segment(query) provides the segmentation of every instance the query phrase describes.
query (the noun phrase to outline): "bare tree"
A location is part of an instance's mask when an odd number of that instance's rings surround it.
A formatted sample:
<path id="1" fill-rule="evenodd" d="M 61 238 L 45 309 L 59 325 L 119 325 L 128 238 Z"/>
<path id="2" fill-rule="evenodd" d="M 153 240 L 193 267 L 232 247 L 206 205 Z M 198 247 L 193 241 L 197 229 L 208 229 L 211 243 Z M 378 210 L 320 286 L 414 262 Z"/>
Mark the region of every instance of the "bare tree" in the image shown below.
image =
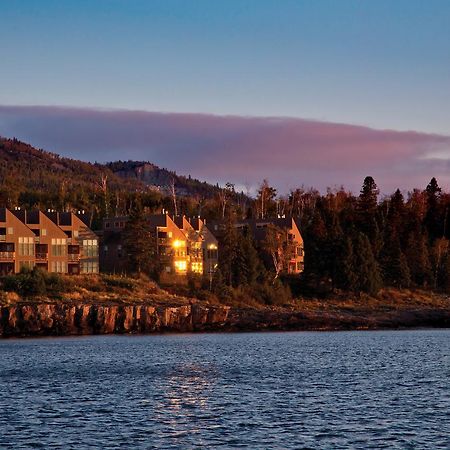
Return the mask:
<path id="1" fill-rule="evenodd" d="M 295 253 L 295 244 L 289 239 L 286 231 L 274 225 L 269 224 L 266 229 L 266 233 L 263 245 L 264 250 L 272 257 L 273 267 L 275 274 L 273 279 L 273 283 L 277 279 L 282 271 L 288 269 L 289 261 Z"/>
<path id="2" fill-rule="evenodd" d="M 225 187 L 219 189 L 219 200 L 221 205 L 222 215 L 222 219 L 226 218 L 225 217 L 226 207 L 230 198 L 232 193 L 234 193 L 234 184 L 227 182 L 225 186 Z"/>
<path id="3" fill-rule="evenodd" d="M 108 175 L 102 173 L 100 179 L 99 183 L 98 181 L 98 186 L 103 194 L 104 199 L 105 211 L 106 216 L 109 216 L 108 192 L 108 187 L 107 183 L 108 179 Z"/>
<path id="4" fill-rule="evenodd" d="M 173 202 L 174 210 L 174 215 L 177 216 L 178 214 L 177 202 L 176 191 L 175 182 L 175 178 L 172 176 L 170 180 L 170 182 L 169 187 Z"/>
<path id="5" fill-rule="evenodd" d="M 276 196 L 277 192 L 275 188 L 271 187 L 266 179 L 264 179 L 258 191 L 257 203 L 257 207 L 259 210 L 259 215 L 262 220 L 266 218 L 268 206 L 269 202 L 273 201 Z"/>

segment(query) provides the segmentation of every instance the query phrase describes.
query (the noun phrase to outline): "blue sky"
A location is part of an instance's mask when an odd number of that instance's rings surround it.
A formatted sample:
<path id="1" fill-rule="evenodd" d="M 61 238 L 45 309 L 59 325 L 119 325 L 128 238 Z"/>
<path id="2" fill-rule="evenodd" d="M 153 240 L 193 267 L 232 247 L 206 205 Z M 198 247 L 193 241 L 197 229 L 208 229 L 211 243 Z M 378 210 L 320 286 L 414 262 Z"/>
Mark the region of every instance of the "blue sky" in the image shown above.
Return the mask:
<path id="1" fill-rule="evenodd" d="M 134 110 L 171 113 L 202 113 L 207 115 L 234 116 L 286 117 L 324 121 L 323 131 L 338 150 L 328 154 L 320 133 L 306 131 L 303 122 L 277 129 L 278 140 L 265 147 L 267 154 L 280 152 L 295 155 L 300 165 L 309 159 L 304 156 L 319 148 L 324 161 L 330 161 L 327 169 L 317 162 L 301 168 L 321 185 L 328 180 L 335 184 L 346 183 L 350 175 L 338 170 L 330 180 L 330 169 L 341 165 L 346 145 L 360 159 L 360 166 L 349 185 L 354 188 L 358 180 L 372 170 L 395 182 L 398 173 L 390 172 L 394 159 L 405 181 L 409 179 L 422 183 L 450 161 L 449 141 L 420 135 L 414 145 L 410 135 L 391 141 L 389 133 L 374 140 L 372 131 L 353 130 L 348 136 L 331 123 L 360 125 L 381 130 L 413 131 L 450 136 L 450 1 L 446 0 L 225 0 L 104 0 L 38 0 L 0 0 L 0 105 L 14 107 L 0 109 L 0 135 L 15 136 L 41 147 L 71 156 L 102 160 L 122 156 L 153 160 L 160 165 L 179 164 L 175 169 L 182 172 L 187 163 L 168 156 L 194 150 L 198 143 L 206 155 L 209 150 L 203 131 L 209 121 L 198 127 L 199 116 L 183 116 L 183 125 L 176 117 L 148 115 L 138 131 L 132 113 L 124 115 L 119 111 Z M 233 120 L 222 122 L 218 136 L 210 136 L 218 164 L 226 164 L 226 152 L 231 148 L 238 153 L 262 144 L 258 139 L 258 126 Z M 384 142 L 380 153 L 386 160 L 364 166 L 365 154 L 375 143 Z M 166 139 L 145 139 L 147 128 L 153 130 L 165 118 Z M 233 174 L 214 173 L 206 168 L 196 176 L 223 181 L 233 178 Z M 121 146 L 108 153 L 108 119 Z M 298 184 L 298 180 L 283 178 L 284 167 L 293 170 L 288 166 L 278 166 L 280 185 Z M 119 110 L 118 116 L 90 114 L 89 108 Z M 101 126 L 96 136 L 85 118 L 93 116 Z M 410 150 L 404 168 L 395 155 L 404 154 L 406 144 Z M 27 108 L 31 105 L 67 107 L 51 111 Z M 142 136 L 133 146 L 126 146 L 132 133 Z M 269 176 L 262 168 L 250 178 Z M 85 115 L 68 111 L 72 107 L 79 108 Z M 73 137 L 89 135 L 89 142 Z M 65 128 L 55 130 L 58 120 Z M 266 122 L 264 130 L 273 129 Z M 288 129 L 289 139 L 283 134 Z"/>
<path id="2" fill-rule="evenodd" d="M 215 1 L 183 0 L 35 1 L 0 1 L 0 55 L 2 61 L 0 103 L 11 105 L 65 105 L 137 109 L 160 111 L 298 117 L 368 125 L 382 128 L 407 129 L 450 134 L 450 2 L 435 0 L 312 1 L 268 0 Z"/>

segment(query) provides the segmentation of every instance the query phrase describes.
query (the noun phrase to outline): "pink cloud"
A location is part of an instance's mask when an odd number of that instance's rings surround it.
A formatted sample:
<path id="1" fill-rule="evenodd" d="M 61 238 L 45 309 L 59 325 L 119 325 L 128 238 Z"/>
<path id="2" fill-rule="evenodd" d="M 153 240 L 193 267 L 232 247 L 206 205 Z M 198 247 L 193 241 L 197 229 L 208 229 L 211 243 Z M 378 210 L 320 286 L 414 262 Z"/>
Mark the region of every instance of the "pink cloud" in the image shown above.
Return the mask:
<path id="1" fill-rule="evenodd" d="M 303 184 L 321 189 L 342 184 L 357 192 L 365 175 L 371 174 L 385 193 L 398 187 L 405 189 L 424 187 L 431 177 L 436 176 L 444 187 L 450 186 L 448 171 L 450 158 L 450 137 L 411 131 L 376 130 L 367 127 L 291 118 L 264 118 L 199 114 L 160 113 L 153 112 L 52 107 L 0 106 L 0 134 L 9 137 L 15 136 L 32 144 L 64 155 L 87 160 L 107 161 L 119 159 L 149 160 L 159 165 L 212 182 L 231 182 L 254 185 L 266 177 L 282 191 Z M 438 159 L 430 156 L 437 153 L 445 157 Z"/>

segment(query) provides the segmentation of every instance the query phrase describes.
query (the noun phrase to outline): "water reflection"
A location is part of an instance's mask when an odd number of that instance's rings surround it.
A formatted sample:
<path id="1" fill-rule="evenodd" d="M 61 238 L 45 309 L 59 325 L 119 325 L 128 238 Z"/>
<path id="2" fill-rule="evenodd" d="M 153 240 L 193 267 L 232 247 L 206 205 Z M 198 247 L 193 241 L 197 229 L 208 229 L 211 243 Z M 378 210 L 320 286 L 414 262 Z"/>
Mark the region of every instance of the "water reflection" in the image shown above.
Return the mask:
<path id="1" fill-rule="evenodd" d="M 449 331 L 418 331 L 414 332 L 352 333 L 288 333 L 121 337 L 92 337 L 84 339 L 26 340 L 0 341 L 0 449 L 57 448 L 97 449 L 204 448 L 333 448 L 450 448 L 450 437 Z"/>

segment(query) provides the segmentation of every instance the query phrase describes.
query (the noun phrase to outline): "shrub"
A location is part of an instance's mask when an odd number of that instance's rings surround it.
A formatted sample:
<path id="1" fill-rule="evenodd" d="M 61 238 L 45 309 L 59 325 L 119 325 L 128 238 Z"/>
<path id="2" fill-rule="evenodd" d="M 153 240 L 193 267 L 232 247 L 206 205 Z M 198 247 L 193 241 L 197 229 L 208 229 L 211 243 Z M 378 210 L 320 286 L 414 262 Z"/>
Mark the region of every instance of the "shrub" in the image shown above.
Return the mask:
<path id="1" fill-rule="evenodd" d="M 130 290 L 130 291 L 134 289 L 135 287 L 135 282 L 132 280 L 128 278 L 110 275 L 104 275 L 103 274 L 102 279 L 106 286 L 111 287 L 115 287 Z"/>

